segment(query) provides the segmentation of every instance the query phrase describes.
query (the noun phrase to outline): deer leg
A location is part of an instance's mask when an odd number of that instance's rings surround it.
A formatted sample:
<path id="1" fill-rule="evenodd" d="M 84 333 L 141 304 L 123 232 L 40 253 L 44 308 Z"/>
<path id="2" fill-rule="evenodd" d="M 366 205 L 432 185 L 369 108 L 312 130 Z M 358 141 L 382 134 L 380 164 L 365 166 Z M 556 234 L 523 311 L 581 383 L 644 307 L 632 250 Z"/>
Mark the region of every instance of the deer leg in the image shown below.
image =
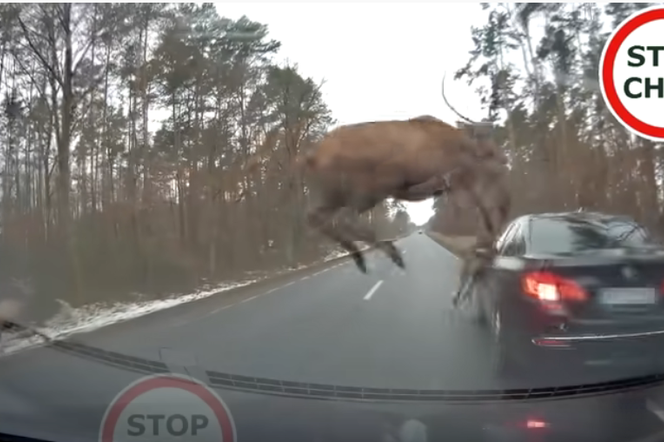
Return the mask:
<path id="1" fill-rule="evenodd" d="M 373 229 L 368 226 L 357 219 L 357 216 L 375 206 L 375 199 L 371 198 L 367 198 L 357 201 L 359 203 L 355 205 L 356 209 L 349 207 L 342 209 L 344 217 L 340 219 L 340 223 L 343 229 L 351 234 L 355 240 L 364 242 L 374 246 L 383 251 L 395 264 L 401 268 L 405 268 L 405 263 L 399 249 L 395 246 L 391 240 L 387 240 L 379 241 Z"/>
<path id="2" fill-rule="evenodd" d="M 384 252 L 395 264 L 401 268 L 405 268 L 405 263 L 400 251 L 391 240 L 383 240 L 379 241 L 372 229 L 360 222 L 352 222 L 348 221 L 343 224 L 343 228 L 351 233 L 358 241 L 362 241 L 376 247 Z"/>
<path id="3" fill-rule="evenodd" d="M 468 193 L 478 211 L 480 216 L 480 220 L 478 236 L 485 237 L 492 237 L 498 234 L 494 230 L 490 209 L 486 207 L 480 195 L 479 196 L 473 188 Z"/>
<path id="4" fill-rule="evenodd" d="M 492 217 L 492 207 L 487 207 L 483 198 L 478 194 L 476 190 L 471 188 L 468 193 L 480 216 L 480 222 L 478 226 L 477 239 L 473 249 L 465 251 L 462 261 L 457 288 L 452 298 L 452 302 L 455 307 L 461 299 L 469 296 L 471 287 L 475 279 L 485 263 L 475 255 L 475 251 L 479 248 L 491 246 L 493 240 L 497 234 L 494 224 L 495 217 Z"/>
<path id="5" fill-rule="evenodd" d="M 402 255 L 400 250 L 394 245 L 393 241 L 389 240 L 386 240 L 378 242 L 378 246 L 388 255 L 395 265 L 396 264 L 399 268 L 405 269 L 405 262 Z"/>
<path id="6" fill-rule="evenodd" d="M 332 240 L 336 242 L 349 252 L 356 265 L 363 273 L 367 273 L 367 269 L 365 259 L 361 251 L 349 236 L 341 229 L 333 223 L 335 218 L 341 213 L 341 208 L 326 206 L 318 206 L 309 210 L 307 217 L 307 221 L 311 228 L 315 229 Z"/>

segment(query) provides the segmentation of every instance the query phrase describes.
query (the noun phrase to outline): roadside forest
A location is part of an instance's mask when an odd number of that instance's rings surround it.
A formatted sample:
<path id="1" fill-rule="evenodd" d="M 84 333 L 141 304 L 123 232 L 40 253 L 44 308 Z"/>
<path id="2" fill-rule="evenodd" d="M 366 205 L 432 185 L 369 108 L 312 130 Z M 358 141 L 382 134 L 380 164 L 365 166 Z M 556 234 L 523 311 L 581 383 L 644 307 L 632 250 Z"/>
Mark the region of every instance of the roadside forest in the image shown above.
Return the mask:
<path id="1" fill-rule="evenodd" d="M 240 279 L 250 274 L 267 273 L 320 260 L 330 253 L 333 246 L 303 226 L 307 195 L 305 181 L 288 167 L 295 155 L 313 145 L 335 121 L 322 97 L 320 80 L 302 77 L 296 65 L 275 62 L 281 43 L 269 37 L 268 24 L 222 18 L 213 4 L 76 4 L 0 4 L 0 277 L 31 276 L 41 297 L 64 300 L 74 306 L 93 302 L 129 299 L 132 292 L 158 296 L 190 290 L 215 281 Z M 383 236 L 392 237 L 413 228 L 404 209 L 388 202 L 365 216 Z M 246 168 L 246 162 L 257 149 L 270 152 L 257 168 Z"/>
<path id="2" fill-rule="evenodd" d="M 496 137 L 510 158 L 513 205 L 512 218 L 524 213 L 584 209 L 631 215 L 658 233 L 664 233 L 662 213 L 664 150 L 656 143 L 632 136 L 614 118 L 606 106 L 599 88 L 598 68 L 603 47 L 611 31 L 632 13 L 651 4 L 494 3 L 482 5 L 488 13 L 488 21 L 483 25 L 472 29 L 467 38 L 472 38 L 474 46 L 467 63 L 457 71 L 456 78 L 470 83 L 488 85 L 478 89 L 489 118 L 498 125 Z M 431 222 L 431 227 L 447 234 L 467 234 L 472 232 L 476 217 L 461 201 L 441 199 L 436 202 L 437 215 Z"/>

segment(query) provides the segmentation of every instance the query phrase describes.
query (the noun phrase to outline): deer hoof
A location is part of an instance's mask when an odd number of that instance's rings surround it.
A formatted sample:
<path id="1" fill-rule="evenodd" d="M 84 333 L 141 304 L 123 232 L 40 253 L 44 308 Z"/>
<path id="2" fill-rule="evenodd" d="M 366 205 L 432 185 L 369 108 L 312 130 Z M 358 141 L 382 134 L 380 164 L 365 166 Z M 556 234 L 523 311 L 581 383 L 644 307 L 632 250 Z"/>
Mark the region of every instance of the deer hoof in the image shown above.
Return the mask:
<path id="1" fill-rule="evenodd" d="M 399 250 L 395 248 L 391 252 L 390 256 L 393 262 L 399 267 L 403 269 L 405 269 L 405 262 Z"/>
<path id="2" fill-rule="evenodd" d="M 405 263 L 400 251 L 393 243 L 392 241 L 384 241 L 380 243 L 380 247 L 399 268 L 405 269 Z"/>
<path id="3" fill-rule="evenodd" d="M 356 265 L 361 272 L 366 274 L 367 272 L 367 268 L 366 263 L 364 257 L 361 253 L 357 252 L 359 253 L 353 253 L 352 256 L 354 260 Z"/>

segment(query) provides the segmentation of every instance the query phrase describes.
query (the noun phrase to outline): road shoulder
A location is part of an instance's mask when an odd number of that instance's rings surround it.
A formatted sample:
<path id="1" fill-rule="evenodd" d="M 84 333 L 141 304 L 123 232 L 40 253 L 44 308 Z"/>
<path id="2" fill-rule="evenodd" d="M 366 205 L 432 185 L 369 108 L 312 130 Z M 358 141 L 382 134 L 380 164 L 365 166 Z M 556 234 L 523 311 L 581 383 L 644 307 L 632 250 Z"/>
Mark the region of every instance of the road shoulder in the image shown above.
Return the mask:
<path id="1" fill-rule="evenodd" d="M 329 260 L 317 262 L 302 268 L 284 271 L 245 285 L 225 290 L 221 290 L 208 296 L 150 312 L 143 315 L 117 321 L 97 328 L 68 332 L 54 341 L 84 340 L 98 336 L 102 333 L 110 333 L 121 330 L 125 332 L 134 329 L 138 332 L 145 326 L 164 326 L 182 318 L 199 316 L 206 312 L 217 310 L 237 304 L 263 294 L 294 283 L 299 280 L 305 279 L 343 264 L 351 260 L 350 254 L 346 254 Z M 42 342 L 28 345 L 4 354 L 0 354 L 0 358 L 8 358 L 25 352 L 29 350 L 46 346 L 47 342 Z M 372 247 L 365 247 L 362 252 L 369 254 L 376 250 Z"/>

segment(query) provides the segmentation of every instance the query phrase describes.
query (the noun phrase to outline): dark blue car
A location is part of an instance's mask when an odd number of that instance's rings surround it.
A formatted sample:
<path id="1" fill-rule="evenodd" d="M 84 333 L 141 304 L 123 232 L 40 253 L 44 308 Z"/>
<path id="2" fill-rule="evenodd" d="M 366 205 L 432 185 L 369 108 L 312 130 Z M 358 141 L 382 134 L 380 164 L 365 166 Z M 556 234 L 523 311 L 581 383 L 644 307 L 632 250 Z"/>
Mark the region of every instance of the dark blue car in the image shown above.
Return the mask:
<path id="1" fill-rule="evenodd" d="M 644 366 L 654 370 L 664 347 L 664 248 L 657 245 L 645 227 L 627 217 L 585 212 L 566 212 L 526 215 L 513 220 L 495 243 L 496 257 L 474 287 L 472 296 L 476 318 L 490 338 L 495 368 L 503 375 L 546 369 L 563 372 L 574 367 L 603 366 Z"/>

